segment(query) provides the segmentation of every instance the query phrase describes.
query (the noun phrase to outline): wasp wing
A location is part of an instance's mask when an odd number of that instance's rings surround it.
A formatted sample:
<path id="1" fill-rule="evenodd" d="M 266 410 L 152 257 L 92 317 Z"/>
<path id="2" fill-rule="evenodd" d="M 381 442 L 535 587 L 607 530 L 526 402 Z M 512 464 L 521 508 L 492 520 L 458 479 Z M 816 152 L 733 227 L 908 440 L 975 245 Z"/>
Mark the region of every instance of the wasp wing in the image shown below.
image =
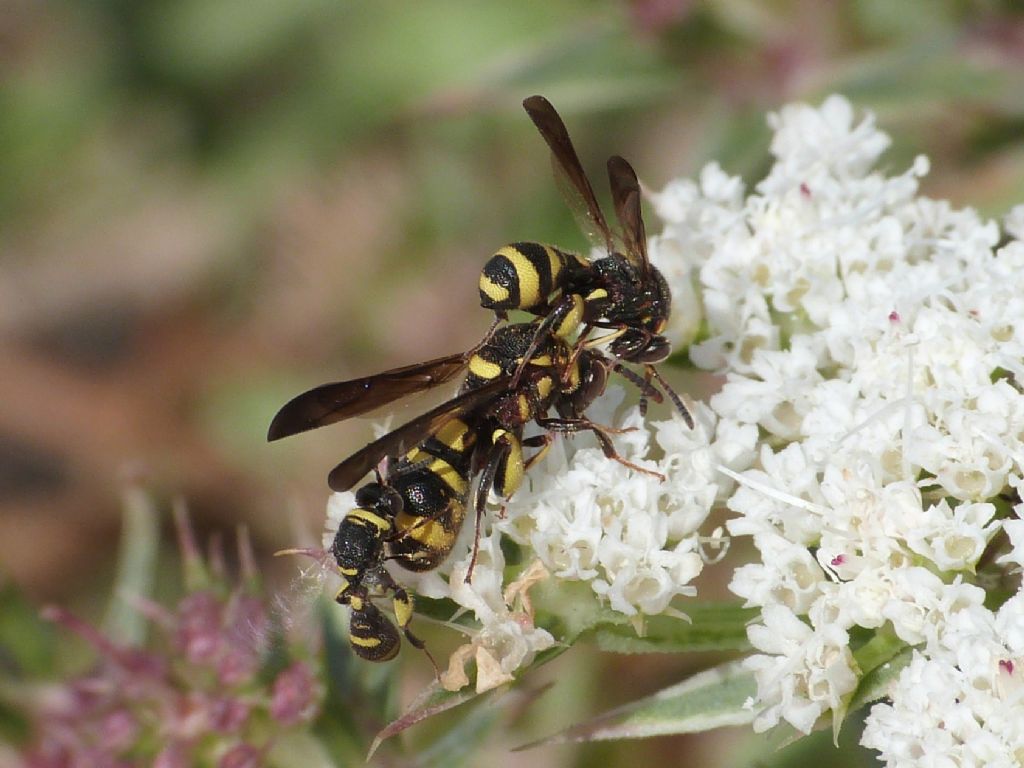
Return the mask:
<path id="1" fill-rule="evenodd" d="M 383 458 L 401 455 L 435 434 L 448 422 L 489 402 L 509 388 L 511 377 L 503 376 L 480 387 L 461 394 L 377 439 L 355 453 L 336 466 L 328 475 L 328 485 L 335 491 L 349 490 L 365 475 L 374 469 Z"/>
<path id="2" fill-rule="evenodd" d="M 640 187 L 634 170 L 628 161 L 619 156 L 613 156 L 606 162 L 614 207 L 620 224 L 626 257 L 647 276 L 650 270 L 645 229 L 642 217 Z"/>
<path id="3" fill-rule="evenodd" d="M 614 252 L 613 236 L 599 205 L 592 187 L 569 136 L 566 126 L 551 103 L 544 96 L 536 95 L 524 100 L 523 106 L 551 151 L 552 164 L 556 181 L 569 206 L 580 223 L 581 228 L 590 240 L 607 248 L 609 254 Z"/>
<path id="4" fill-rule="evenodd" d="M 267 436 L 269 442 L 363 414 L 402 398 L 442 384 L 452 379 L 464 369 L 471 355 L 460 353 L 394 369 L 377 374 L 347 381 L 324 384 L 299 395 L 284 405 L 273 418 Z"/>

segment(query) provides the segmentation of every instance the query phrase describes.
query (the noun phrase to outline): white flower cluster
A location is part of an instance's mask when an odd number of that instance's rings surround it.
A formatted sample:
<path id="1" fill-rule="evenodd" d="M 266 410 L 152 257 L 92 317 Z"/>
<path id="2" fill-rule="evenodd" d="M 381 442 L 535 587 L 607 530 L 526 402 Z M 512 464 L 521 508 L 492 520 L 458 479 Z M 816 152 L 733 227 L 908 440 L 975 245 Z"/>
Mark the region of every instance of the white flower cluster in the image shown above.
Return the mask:
<path id="1" fill-rule="evenodd" d="M 705 562 L 699 533 L 716 500 L 720 502 L 731 488 L 731 481 L 716 471 L 717 465 L 746 466 L 752 461 L 757 432 L 753 425 L 740 426 L 731 421 L 716 423 L 716 417 L 706 405 L 698 404 L 695 409 L 696 428 L 691 431 L 678 419 L 648 422 L 634 405 L 620 419 L 613 416 L 625 393 L 620 387 L 614 387 L 587 412 L 592 421 L 629 431 L 614 435 L 614 445 L 622 458 L 666 478 L 639 472 L 605 456 L 598 447 L 585 447 L 583 435 L 553 444 L 550 455 L 528 473 L 528 487 L 521 488 L 507 504 L 505 519 L 495 523 L 497 528 L 531 549 L 549 571 L 559 579 L 585 581 L 614 610 L 631 617 L 664 613 L 675 596 L 696 594 L 691 582 L 702 572 Z M 652 459 L 652 436 L 661 458 Z"/>
<path id="2" fill-rule="evenodd" d="M 731 534 L 751 536 L 762 562 L 738 568 L 730 588 L 763 613 L 748 635 L 759 653 L 749 661 L 758 681 L 756 728 L 763 731 L 782 720 L 807 733 L 826 712 L 841 715 L 862 674 L 850 645 L 852 631 L 888 633 L 915 647 L 914 659 L 888 693 L 891 704 L 874 705 L 862 742 L 878 751 L 887 765 L 1020 765 L 1024 760 L 1024 598 L 1018 595 L 993 611 L 982 605 L 987 593 L 974 583 L 979 560 L 995 533 L 1004 528 L 1013 547 L 1000 565 L 1017 568 L 1024 564 L 1024 520 L 1020 494 L 1024 475 L 1024 246 L 1024 210 L 1009 216 L 1005 243 L 995 222 L 918 195 L 917 180 L 928 171 L 923 157 L 907 172 L 890 178 L 873 169 L 890 141 L 868 117 L 858 121 L 848 101 L 832 96 L 819 108 L 793 104 L 772 117 L 774 166 L 751 194 L 714 164 L 696 182 L 676 181 L 654 198 L 666 231 L 651 243 L 655 261 L 669 274 L 674 293 L 701 296 L 708 335 L 689 349 L 694 363 L 726 375 L 726 384 L 709 402 L 718 419 L 760 430 L 760 448 L 729 501 Z M 691 341 L 695 323 L 685 322 L 676 341 Z M 682 258 L 691 270 L 674 272 L 666 265 Z"/>

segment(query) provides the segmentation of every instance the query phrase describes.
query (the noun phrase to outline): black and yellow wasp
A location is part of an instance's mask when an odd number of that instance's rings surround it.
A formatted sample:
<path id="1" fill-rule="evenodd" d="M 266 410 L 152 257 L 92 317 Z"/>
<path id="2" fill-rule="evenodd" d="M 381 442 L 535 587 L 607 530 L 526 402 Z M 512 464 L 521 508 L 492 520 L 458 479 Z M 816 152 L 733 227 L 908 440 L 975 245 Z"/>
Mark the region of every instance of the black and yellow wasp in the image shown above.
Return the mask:
<path id="1" fill-rule="evenodd" d="M 604 390 L 609 371 L 622 367 L 595 350 L 578 349 L 556 332 L 537 336 L 537 322 L 510 324 L 494 329 L 481 344 L 470 351 L 388 371 L 368 377 L 322 385 L 297 396 L 278 412 L 271 424 L 267 439 L 275 440 L 364 413 L 406 396 L 453 379 L 461 370 L 467 373 L 459 395 L 375 440 L 337 465 L 328 476 L 328 485 L 337 492 L 351 489 L 383 459 L 404 456 L 412 462 L 418 452 L 427 454 L 426 467 L 443 478 L 453 478 L 447 454 L 431 455 L 428 448 L 452 420 L 464 421 L 472 435 L 469 476 L 478 476 L 475 504 L 477 527 L 490 491 L 508 499 L 520 485 L 525 472 L 546 450 L 552 432 L 572 433 L 585 430 L 594 432 L 605 454 L 639 471 L 647 471 L 618 456 L 607 433 L 613 431 L 593 423 L 584 415 L 588 406 Z M 523 429 L 533 421 L 547 432 L 524 440 Z M 534 456 L 524 460 L 523 446 L 541 448 Z M 558 416 L 548 415 L 553 408 Z"/>
<path id="2" fill-rule="evenodd" d="M 383 566 L 388 556 L 387 545 L 396 535 L 396 518 L 404 509 L 404 501 L 399 492 L 378 475 L 378 480 L 362 486 L 356 494 L 356 505 L 341 522 L 334 538 L 331 549 L 342 583 L 335 597 L 337 603 L 351 607 L 349 633 L 350 643 L 357 656 L 370 661 L 388 661 L 396 656 L 400 646 L 400 636 L 394 624 L 372 603 L 372 597 L 391 593 L 396 621 L 410 643 L 426 652 L 425 644 L 409 629 L 413 614 L 413 600 L 407 591 L 393 579 Z"/>
<path id="3" fill-rule="evenodd" d="M 383 564 L 390 559 L 410 571 L 426 571 L 438 566 L 449 554 L 462 526 L 469 483 L 469 462 L 476 435 L 460 419 L 453 419 L 431 438 L 395 462 L 382 461 L 376 472 L 376 480 L 366 483 L 355 493 L 355 505 L 340 522 L 329 553 L 308 549 L 286 549 L 278 554 L 306 554 L 318 559 L 332 555 L 341 583 L 334 601 L 350 607 L 349 640 L 355 654 L 369 661 L 388 661 L 396 656 L 400 647 L 399 628 L 411 644 L 425 652 L 437 671 L 436 663 L 422 641 L 412 633 L 410 626 L 414 611 L 413 596 L 387 572 Z M 391 595 L 397 628 L 372 600 Z"/>
<path id="4" fill-rule="evenodd" d="M 480 304 L 504 319 L 510 310 L 521 310 L 542 318 L 537 328 L 538 337 L 556 330 L 564 336 L 570 331 L 567 325 L 579 319 L 581 344 L 590 345 L 606 342 L 609 353 L 620 361 L 644 365 L 646 379 L 655 378 L 693 429 L 693 419 L 679 397 L 660 376 L 653 365 L 668 358 L 671 344 L 663 335 L 671 312 L 671 293 L 664 276 L 648 259 L 639 184 L 632 166 L 619 155 L 609 158 L 607 168 L 614 207 L 622 231 L 617 239 L 609 226 L 561 118 L 546 98 L 532 95 L 522 104 L 550 149 L 556 175 L 570 205 L 586 232 L 609 255 L 592 261 L 549 245 L 523 241 L 504 246 L 487 261 L 479 277 Z M 608 330 L 603 336 L 586 340 L 592 329 Z"/>
<path id="5" fill-rule="evenodd" d="M 454 418 L 427 440 L 394 463 L 383 474 L 378 468 L 376 481 L 365 484 L 356 493 L 356 506 L 341 522 L 330 549 L 343 583 L 334 600 L 351 608 L 349 636 L 353 650 L 359 657 L 372 661 L 388 661 L 398 653 L 400 643 L 398 631 L 388 618 L 371 602 L 373 597 L 391 594 L 396 621 L 409 642 L 426 653 L 436 670 L 436 663 L 421 640 L 412 633 L 413 597 L 384 569 L 385 560 L 392 560 L 409 571 L 425 571 L 436 567 L 449 555 L 463 524 L 469 484 L 470 461 L 476 436 L 465 422 Z"/>
<path id="6" fill-rule="evenodd" d="M 549 433 L 523 439 L 523 429 L 531 420 L 554 432 L 593 431 L 607 454 L 640 471 L 647 471 L 617 456 L 605 429 L 582 416 L 589 403 L 604 390 L 608 370 L 617 365 L 591 349 L 577 353 L 567 341 L 554 334 L 535 346 L 536 322 L 498 327 L 475 350 L 350 381 L 323 385 L 300 395 L 281 408 L 267 434 L 271 441 L 369 411 L 392 400 L 452 379 L 460 369 L 468 372 L 460 395 L 376 440 L 341 463 L 329 474 L 329 485 L 336 490 L 348 490 L 372 469 L 378 478 L 356 492 L 356 506 L 340 524 L 331 551 L 343 584 L 334 599 L 351 608 L 350 641 L 357 656 L 373 661 L 391 660 L 399 649 L 399 628 L 413 646 L 427 650 L 409 628 L 413 611 L 413 598 L 382 567 L 388 559 L 413 572 L 435 569 L 449 555 L 463 523 L 473 475 L 479 474 L 475 502 L 477 533 L 466 581 L 475 562 L 480 520 L 490 490 L 507 499 L 518 488 L 528 467 L 543 454 L 550 440 Z M 371 601 L 387 594 L 392 594 L 398 629 Z M 515 387 L 511 382 L 531 346 L 535 349 Z M 523 446 L 541 449 L 525 460 Z M 385 475 L 378 469 L 382 461 L 392 467 Z M 559 416 L 546 416 L 553 407 Z"/>

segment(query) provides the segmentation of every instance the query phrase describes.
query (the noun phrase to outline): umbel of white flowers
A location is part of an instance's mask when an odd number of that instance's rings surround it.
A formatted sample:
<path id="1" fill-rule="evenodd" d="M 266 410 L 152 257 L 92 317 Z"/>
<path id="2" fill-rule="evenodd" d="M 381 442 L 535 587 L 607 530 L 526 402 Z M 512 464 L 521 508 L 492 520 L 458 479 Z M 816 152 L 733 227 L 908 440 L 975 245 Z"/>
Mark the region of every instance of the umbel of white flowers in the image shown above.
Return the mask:
<path id="1" fill-rule="evenodd" d="M 762 560 L 736 569 L 730 589 L 761 610 L 761 622 L 750 627 L 749 638 L 759 653 L 748 660 L 757 677 L 755 729 L 762 731 L 783 720 L 806 733 L 825 712 L 838 713 L 861 676 L 849 647 L 851 630 L 887 633 L 914 647 L 913 660 L 868 717 L 862 741 L 888 765 L 1021 765 L 1024 755 L 1024 599 L 1019 593 L 994 606 L 974 573 L 987 544 L 1003 528 L 1014 545 L 1001 566 L 1018 570 L 1024 561 L 1024 479 L 1024 242 L 1024 208 L 1005 221 L 1005 240 L 997 223 L 918 194 L 918 179 L 929 170 L 925 157 L 894 178 L 873 169 L 890 138 L 838 96 L 820 106 L 792 105 L 771 116 L 773 168 L 751 193 L 716 166 L 706 167 L 698 182 L 675 181 L 654 199 L 666 229 L 652 244 L 659 266 L 672 273 L 676 290 L 696 285 L 710 335 L 689 350 L 692 361 L 726 376 L 726 384 L 709 402 L 721 424 L 756 426 L 764 438 L 729 501 L 731 535 L 751 536 Z"/>
<path id="2" fill-rule="evenodd" d="M 668 611 L 673 597 L 694 595 L 693 580 L 709 563 L 701 544 L 707 516 L 717 504 L 729 507 L 731 535 L 751 537 L 761 560 L 736 569 L 730 589 L 762 613 L 747 633 L 757 652 L 747 662 L 757 675 L 754 729 L 765 730 L 784 720 L 805 733 L 829 713 L 840 718 L 862 674 L 850 649 L 851 632 L 892 636 L 914 648 L 912 660 L 868 716 L 863 740 L 888 765 L 1020 765 L 1024 760 L 1024 596 L 999 600 L 981 587 L 976 569 L 988 543 L 1002 529 L 1012 545 L 998 565 L 1005 572 L 1024 566 L 1024 290 L 1024 207 L 1011 212 L 1002 228 L 973 211 L 919 196 L 918 181 L 929 169 L 922 156 L 904 173 L 889 178 L 874 168 L 890 141 L 869 116 L 858 117 L 846 99 L 832 96 L 819 107 L 792 105 L 771 116 L 773 168 L 752 190 L 713 163 L 695 180 L 676 180 L 651 198 L 664 227 L 649 249 L 673 289 L 672 342 L 698 366 L 725 378 L 720 392 L 695 407 L 696 429 L 688 432 L 678 421 L 644 421 L 634 407 L 616 416 L 622 395 L 615 387 L 590 415 L 597 422 L 638 428 L 614 439 L 625 458 L 666 475 L 666 482 L 630 471 L 581 441 L 559 441 L 484 538 L 472 585 L 461 583 L 469 557 L 458 554 L 439 572 L 404 580 L 425 595 L 449 597 L 476 614 L 482 628 L 461 651 L 445 683 L 458 688 L 462 662 L 476 654 L 479 690 L 502 682 L 555 639 L 533 621 L 525 590 L 543 574 L 586 583 L 611 609 L 636 619 Z M 531 551 L 537 564 L 514 585 L 503 585 L 502 534 Z M 328 536 L 351 503 L 351 495 L 335 494 L 329 506 Z"/>

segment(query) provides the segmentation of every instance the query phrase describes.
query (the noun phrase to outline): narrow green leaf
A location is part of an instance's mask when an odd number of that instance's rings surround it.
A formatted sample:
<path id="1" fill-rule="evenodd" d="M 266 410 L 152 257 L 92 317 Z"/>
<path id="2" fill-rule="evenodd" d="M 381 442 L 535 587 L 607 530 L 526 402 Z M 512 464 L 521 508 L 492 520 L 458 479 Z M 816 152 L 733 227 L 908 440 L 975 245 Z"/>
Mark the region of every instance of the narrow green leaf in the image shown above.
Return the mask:
<path id="1" fill-rule="evenodd" d="M 852 711 L 886 696 L 892 683 L 913 658 L 914 648 L 904 646 L 897 653 L 865 674 L 862 678 L 850 702 L 848 710 Z"/>
<path id="2" fill-rule="evenodd" d="M 146 632 L 146 620 L 142 613 L 130 602 L 131 598 L 146 598 L 151 595 L 159 538 L 159 514 L 149 493 L 142 486 L 133 484 L 125 488 L 122 494 L 123 515 L 122 530 L 114 592 L 103 623 L 104 632 L 111 638 L 119 643 L 136 646 L 144 643 Z"/>
<path id="3" fill-rule="evenodd" d="M 846 697 L 840 711 L 834 712 L 826 711 L 816 722 L 812 731 L 824 730 L 831 724 L 833 744 L 837 744 L 841 726 L 850 712 L 855 712 L 863 706 L 885 696 L 891 683 L 909 662 L 913 654 L 913 649 L 891 634 L 879 633 L 855 652 L 855 659 L 862 670 L 866 670 L 854 692 Z M 770 741 L 773 751 L 778 751 L 807 736 L 787 723 L 781 723 L 771 730 Z"/>
<path id="4" fill-rule="evenodd" d="M 353 662 L 354 658 L 348 643 L 345 612 L 332 601 L 322 595 L 317 598 L 315 610 L 319 620 L 323 648 L 324 666 L 321 678 L 327 685 L 320 713 L 313 730 L 337 765 L 358 765 L 365 755 L 365 737 L 362 723 L 364 719 L 383 721 L 382 714 L 386 708 L 387 685 L 362 686 Z"/>
<path id="5" fill-rule="evenodd" d="M 426 768 L 437 766 L 445 768 L 455 768 L 461 765 L 474 765 L 473 759 L 490 734 L 501 713 L 497 704 L 504 701 L 504 697 L 499 695 L 469 708 L 464 717 L 451 727 L 443 730 L 439 737 L 430 745 L 417 750 L 417 765 Z"/>
<path id="6" fill-rule="evenodd" d="M 674 653 L 698 651 L 749 650 L 746 626 L 758 614 L 755 609 L 744 608 L 738 603 L 715 603 L 687 604 L 684 611 L 690 620 L 665 615 L 648 618 L 643 636 L 638 636 L 631 626 L 616 625 L 598 627 L 594 634 L 598 647 L 605 651 L 620 653 Z"/>
<path id="7" fill-rule="evenodd" d="M 861 673 L 861 679 L 857 689 L 843 697 L 841 705 L 831 712 L 833 742 L 838 745 L 839 734 L 848 714 L 870 698 L 858 701 L 858 696 L 869 676 L 873 682 L 868 683 L 877 696 L 883 695 L 888 683 L 892 678 L 884 671 L 890 661 L 907 645 L 890 631 L 876 631 L 869 640 L 854 651 L 854 658 Z"/>
<path id="8" fill-rule="evenodd" d="M 38 609 L 4 576 L 0 574 L 0 743 L 16 744 L 25 741 L 31 733 L 30 717 L 25 704 L 30 695 L 29 688 L 36 679 L 51 678 L 55 672 L 55 634 L 51 624 L 41 619 Z M 0 746 L 0 764 L 4 764 L 2 748 Z"/>
<path id="9" fill-rule="evenodd" d="M 476 709 L 495 707 L 509 690 L 511 686 L 506 685 L 477 694 L 471 687 L 455 692 L 447 691 L 433 684 L 423 692 L 417 700 L 412 703 L 403 715 L 381 730 L 374 739 L 367 757 L 368 761 L 384 741 L 417 724 L 472 700 L 477 700 Z M 538 653 L 530 666 L 516 671 L 520 678 L 529 671 L 545 664 L 559 656 L 567 650 L 567 646 L 559 645 Z"/>
<path id="10" fill-rule="evenodd" d="M 423 692 L 419 699 L 400 717 L 389 724 L 376 735 L 367 754 L 367 762 L 372 757 L 383 741 L 396 735 L 414 725 L 458 706 L 472 699 L 483 697 L 493 698 L 500 692 L 507 690 L 505 686 L 480 694 L 469 688 L 456 692 L 450 692 L 442 689 L 436 684 Z"/>
<path id="11" fill-rule="evenodd" d="M 744 703 L 757 692 L 753 674 L 742 667 L 741 662 L 733 661 L 713 668 L 653 695 L 610 711 L 589 722 L 574 726 L 553 736 L 519 748 L 524 749 L 558 743 L 640 738 L 705 731 L 724 726 L 745 725 L 753 722 L 754 712 L 744 708 Z"/>
<path id="12" fill-rule="evenodd" d="M 877 631 L 872 638 L 854 652 L 854 657 L 860 670 L 864 673 L 874 670 L 892 659 L 903 650 L 907 648 L 907 644 L 890 631 Z"/>

